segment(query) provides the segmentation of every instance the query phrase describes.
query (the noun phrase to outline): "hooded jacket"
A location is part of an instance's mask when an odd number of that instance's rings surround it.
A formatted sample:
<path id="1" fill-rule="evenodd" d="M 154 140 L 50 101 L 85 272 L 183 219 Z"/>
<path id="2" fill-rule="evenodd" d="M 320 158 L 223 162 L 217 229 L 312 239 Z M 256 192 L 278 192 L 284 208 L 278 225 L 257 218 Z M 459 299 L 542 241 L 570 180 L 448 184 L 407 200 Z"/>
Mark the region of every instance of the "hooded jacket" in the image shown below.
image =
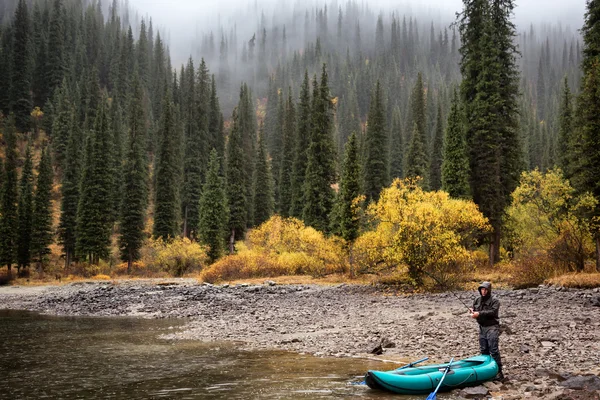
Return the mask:
<path id="1" fill-rule="evenodd" d="M 480 296 L 474 300 L 473 310 L 480 313 L 476 320 L 480 326 L 488 326 L 499 325 L 499 311 L 500 303 L 498 299 L 492 296 L 492 286 L 490 282 L 483 282 L 478 288 L 479 293 L 481 294 L 481 289 L 484 288 L 488 289 L 486 296 Z"/>

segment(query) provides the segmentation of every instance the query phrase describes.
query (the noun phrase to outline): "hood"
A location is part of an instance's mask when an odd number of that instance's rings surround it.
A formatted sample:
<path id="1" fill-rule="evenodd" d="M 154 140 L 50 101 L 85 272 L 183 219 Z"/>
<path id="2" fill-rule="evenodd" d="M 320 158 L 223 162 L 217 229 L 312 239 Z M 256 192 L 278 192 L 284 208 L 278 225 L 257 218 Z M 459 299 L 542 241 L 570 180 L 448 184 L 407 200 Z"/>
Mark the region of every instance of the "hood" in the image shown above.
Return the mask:
<path id="1" fill-rule="evenodd" d="M 486 297 L 490 296 L 492 291 L 492 286 L 490 282 L 486 281 L 480 284 L 478 288 L 479 293 L 481 294 L 481 289 L 484 288 L 488 289 L 488 292 Z"/>

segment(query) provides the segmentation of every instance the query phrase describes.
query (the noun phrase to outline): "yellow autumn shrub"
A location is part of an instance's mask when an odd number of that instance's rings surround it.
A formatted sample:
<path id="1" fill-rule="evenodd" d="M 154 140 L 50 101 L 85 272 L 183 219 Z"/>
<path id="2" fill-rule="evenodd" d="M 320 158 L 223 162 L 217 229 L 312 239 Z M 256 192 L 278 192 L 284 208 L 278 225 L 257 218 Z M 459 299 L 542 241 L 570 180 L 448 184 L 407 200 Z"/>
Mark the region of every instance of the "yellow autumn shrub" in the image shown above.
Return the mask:
<path id="1" fill-rule="evenodd" d="M 142 263 L 152 270 L 163 271 L 175 276 L 181 276 L 187 273 L 203 269 L 208 264 L 207 247 L 191 241 L 187 238 L 178 237 L 170 241 L 165 241 L 161 239 L 149 239 L 142 250 Z"/>
<path id="2" fill-rule="evenodd" d="M 305 226 L 302 221 L 292 218 L 283 218 L 279 216 L 274 216 L 260 226 L 250 231 L 245 241 L 237 244 L 237 253 L 223 258 L 219 260 L 201 274 L 201 279 L 208 282 L 257 277 L 271 277 L 283 275 L 290 275 L 309 274 L 313 276 L 322 276 L 334 273 L 344 272 L 346 268 L 345 256 L 342 239 L 335 237 L 327 237 L 313 228 Z"/>
<path id="3" fill-rule="evenodd" d="M 478 237 L 491 229 L 488 222 L 472 201 L 453 199 L 444 191 L 428 192 L 423 190 L 414 179 L 401 180 L 396 179 L 390 187 L 383 190 L 378 201 L 367 208 L 367 215 L 373 228 L 359 236 L 352 249 L 359 271 L 377 273 L 405 272 L 413 284 L 422 285 L 425 277 L 432 276 L 442 283 L 448 282 L 467 266 L 472 266 L 473 255 Z"/>

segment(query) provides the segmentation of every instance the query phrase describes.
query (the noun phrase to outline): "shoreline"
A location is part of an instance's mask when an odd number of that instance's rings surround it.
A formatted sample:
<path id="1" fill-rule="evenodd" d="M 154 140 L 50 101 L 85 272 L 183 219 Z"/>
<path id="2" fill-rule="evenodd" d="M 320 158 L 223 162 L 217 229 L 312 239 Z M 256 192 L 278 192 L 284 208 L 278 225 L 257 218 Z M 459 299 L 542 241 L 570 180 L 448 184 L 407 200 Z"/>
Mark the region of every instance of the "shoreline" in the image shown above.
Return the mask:
<path id="1" fill-rule="evenodd" d="M 477 326 L 455 295 L 470 305 L 477 292 L 463 292 L 404 295 L 386 292 L 377 287 L 343 284 L 332 286 L 304 285 L 277 285 L 272 282 L 262 285 L 211 286 L 184 279 L 157 283 L 153 281 L 79 282 L 58 286 L 0 286 L 0 308 L 27 310 L 53 315 L 78 316 L 123 316 L 153 318 L 188 318 L 181 332 L 170 334 L 165 338 L 177 340 L 228 341 L 242 342 L 245 349 L 279 349 L 325 357 L 356 357 L 395 362 L 430 357 L 430 362 L 444 362 L 448 357 L 464 358 L 478 353 Z M 492 382 L 484 384 L 494 398 L 510 399 L 533 398 L 574 399 L 600 399 L 600 387 L 594 386 L 597 379 L 600 386 L 600 307 L 596 305 L 600 298 L 600 289 L 577 290 L 554 287 L 541 287 L 532 289 L 492 291 L 501 301 L 501 323 L 505 327 L 499 343 L 508 381 L 503 384 Z M 558 385 L 568 377 L 591 374 L 589 390 L 571 389 Z M 384 348 L 381 356 L 369 353 L 383 341 Z"/>

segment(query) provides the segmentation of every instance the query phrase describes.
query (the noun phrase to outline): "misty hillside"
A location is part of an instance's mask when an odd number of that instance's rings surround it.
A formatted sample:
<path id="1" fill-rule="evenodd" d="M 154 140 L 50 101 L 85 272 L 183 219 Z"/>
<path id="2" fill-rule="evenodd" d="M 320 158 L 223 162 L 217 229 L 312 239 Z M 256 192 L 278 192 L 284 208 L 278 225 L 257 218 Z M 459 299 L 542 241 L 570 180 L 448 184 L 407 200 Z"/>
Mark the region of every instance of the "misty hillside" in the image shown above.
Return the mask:
<path id="1" fill-rule="evenodd" d="M 122 1 L 54 0 L 8 0 L 0 5 L 0 110 L 2 114 L 2 264 L 23 267 L 62 255 L 66 266 L 81 260 L 94 264 L 119 257 L 130 269 L 147 239 L 185 237 L 208 246 L 211 262 L 236 249 L 235 243 L 275 214 L 296 218 L 327 235 L 337 235 L 349 243 L 375 226 L 359 215 L 397 178 L 420 179 L 418 185 L 425 191 L 444 190 L 455 199 L 473 200 L 491 225 L 491 235 L 480 232 L 476 243 L 488 245 L 494 262 L 499 260 L 500 239 L 514 240 L 506 248 L 520 242 L 504 233 L 506 212 L 523 171 L 549 171 L 559 165 L 580 191 L 589 190 L 589 170 L 581 160 L 594 164 L 577 141 L 576 104 L 585 74 L 585 44 L 577 29 L 563 24 L 513 24 L 514 1 L 466 1 L 458 16 L 444 9 L 374 7 L 359 1 L 251 3 L 232 8 L 230 13 L 202 14 L 207 24 L 199 22 L 184 40 L 167 26 L 155 26 L 153 16 Z"/>

